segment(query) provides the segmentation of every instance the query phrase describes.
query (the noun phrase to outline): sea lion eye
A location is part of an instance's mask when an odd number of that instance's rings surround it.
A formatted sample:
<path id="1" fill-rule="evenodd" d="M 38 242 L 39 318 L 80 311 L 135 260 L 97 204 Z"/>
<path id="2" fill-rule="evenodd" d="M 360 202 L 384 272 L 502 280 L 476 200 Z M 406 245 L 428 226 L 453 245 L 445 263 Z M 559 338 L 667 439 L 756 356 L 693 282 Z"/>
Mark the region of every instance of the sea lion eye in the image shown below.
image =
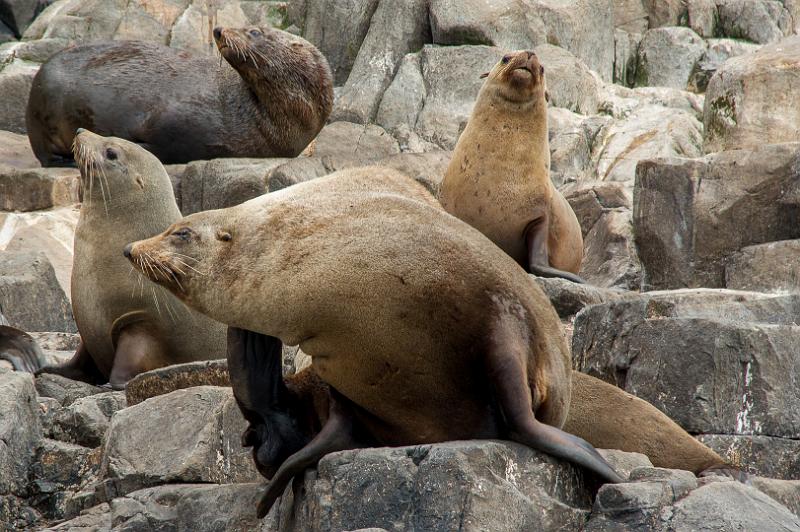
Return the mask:
<path id="1" fill-rule="evenodd" d="M 192 232 L 190 228 L 186 227 L 183 227 L 173 232 L 172 235 L 182 240 L 188 240 L 188 239 Z"/>
<path id="2" fill-rule="evenodd" d="M 250 35 L 254 37 L 259 37 L 262 35 L 260 31 L 255 29 L 253 29 L 249 31 Z"/>
<path id="3" fill-rule="evenodd" d="M 510 60 L 510 56 L 507 55 L 502 58 L 502 62 L 503 64 L 507 64 Z"/>
<path id="4" fill-rule="evenodd" d="M 544 74 L 544 67 L 542 66 L 540 66 L 540 74 Z"/>
<path id="5" fill-rule="evenodd" d="M 117 152 L 112 148 L 107 148 L 105 154 L 107 159 L 110 160 L 115 160 L 119 157 L 118 156 Z"/>

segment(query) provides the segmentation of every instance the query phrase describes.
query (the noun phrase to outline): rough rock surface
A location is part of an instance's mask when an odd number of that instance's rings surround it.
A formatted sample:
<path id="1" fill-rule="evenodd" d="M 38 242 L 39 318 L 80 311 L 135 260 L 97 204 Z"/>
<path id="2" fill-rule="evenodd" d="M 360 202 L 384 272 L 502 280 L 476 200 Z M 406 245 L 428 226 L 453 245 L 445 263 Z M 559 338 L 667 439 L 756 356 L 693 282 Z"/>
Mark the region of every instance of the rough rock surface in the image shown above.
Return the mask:
<path id="1" fill-rule="evenodd" d="M 667 159 L 643 162 L 638 165 L 634 197 L 633 221 L 637 248 L 644 272 L 643 287 L 658 289 L 690 287 L 725 287 L 725 260 L 746 246 L 800 237 L 800 228 L 797 224 L 800 201 L 800 183 L 797 178 L 798 158 L 798 143 L 763 145 L 752 149 L 721 152 L 696 159 Z"/>
<path id="2" fill-rule="evenodd" d="M 204 385 L 221 387 L 230 386 L 230 380 L 227 370 L 227 360 L 217 360 L 193 362 L 169 366 L 141 373 L 128 382 L 125 389 L 125 393 L 128 406 L 136 405 L 149 398 L 165 394 L 181 389 Z"/>
<path id="3" fill-rule="evenodd" d="M 764 47 L 753 53 L 732 58 L 720 67 L 708 83 L 704 114 L 704 144 L 706 152 L 713 152 L 743 148 L 755 148 L 765 143 L 791 142 L 800 140 L 800 106 L 797 101 L 797 92 L 793 89 L 800 67 L 797 58 L 800 53 L 800 36 L 793 36 Z"/>

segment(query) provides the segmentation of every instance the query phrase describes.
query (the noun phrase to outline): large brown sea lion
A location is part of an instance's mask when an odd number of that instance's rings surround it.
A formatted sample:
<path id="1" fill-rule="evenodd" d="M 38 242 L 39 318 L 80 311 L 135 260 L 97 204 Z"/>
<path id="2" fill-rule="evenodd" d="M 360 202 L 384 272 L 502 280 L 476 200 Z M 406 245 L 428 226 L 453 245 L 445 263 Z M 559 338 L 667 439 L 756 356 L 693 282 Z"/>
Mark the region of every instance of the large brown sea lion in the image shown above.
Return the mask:
<path id="1" fill-rule="evenodd" d="M 27 130 L 35 155 L 44 166 L 72 164 L 71 146 L 76 128 L 84 128 L 106 136 L 111 135 L 135 142 L 154 154 L 164 163 L 183 163 L 193 160 L 223 157 L 295 157 L 307 146 L 323 126 L 332 108 L 333 97 L 331 73 L 326 60 L 314 46 L 300 37 L 272 28 L 227 29 L 215 28 L 214 36 L 221 55 L 228 63 L 152 43 L 132 41 L 99 42 L 75 47 L 58 53 L 45 63 L 34 78 L 27 110 Z"/>
<path id="2" fill-rule="evenodd" d="M 140 271 L 196 309 L 229 325 L 228 363 L 235 396 L 250 426 L 243 436 L 262 474 L 272 479 L 258 509 L 263 517 L 294 475 L 315 464 L 325 453 L 367 445 L 406 445 L 476 438 L 507 438 L 582 465 L 609 482 L 621 480 L 589 443 L 559 429 L 570 419 L 573 372 L 558 316 L 542 291 L 513 260 L 478 231 L 445 212 L 421 185 L 389 169 L 372 167 L 344 171 L 268 194 L 231 208 L 189 215 L 155 237 L 128 245 L 124 252 Z M 671 465 L 670 447 L 688 444 L 700 458 L 684 462 L 694 470 L 724 464 L 721 458 L 673 424 L 661 423 L 647 441 L 660 441 L 656 457 Z M 303 377 L 316 374 L 323 382 L 299 387 L 295 378 L 286 384 L 281 377 L 280 344 L 299 345 L 314 361 Z M 615 418 L 619 441 L 627 440 L 626 430 L 640 413 L 657 422 L 669 419 L 642 400 L 630 404 L 630 418 Z M 628 395 L 589 376 L 580 376 L 581 388 L 595 389 L 611 403 Z M 581 423 L 589 435 L 593 424 L 606 424 L 602 410 Z M 331 386 L 327 401 L 319 399 L 324 386 Z M 627 450 L 639 450 L 636 440 L 624 443 Z"/>
<path id="3" fill-rule="evenodd" d="M 113 388 L 121 388 L 130 378 L 143 371 L 183 362 L 225 357 L 225 326 L 189 309 L 167 291 L 148 282 L 133 270 L 122 254 L 125 243 L 163 230 L 181 218 L 169 177 L 157 158 L 135 144 L 121 139 L 102 137 L 83 130 L 75 138 L 75 157 L 80 166 L 83 201 L 74 240 L 74 259 L 71 284 L 73 314 L 81 337 L 81 343 L 74 357 L 63 365 L 47 367 L 40 371 L 98 384 L 109 382 Z"/>
<path id="4" fill-rule="evenodd" d="M 546 87 L 544 69 L 533 52 L 519 51 L 507 55 L 487 74 L 471 116 L 457 143 L 440 188 L 439 199 L 446 210 L 479 230 L 531 273 L 542 276 L 561 277 L 580 282 L 576 275 L 580 269 L 583 256 L 583 243 L 580 225 L 568 202 L 550 181 L 550 156 L 548 134 Z"/>

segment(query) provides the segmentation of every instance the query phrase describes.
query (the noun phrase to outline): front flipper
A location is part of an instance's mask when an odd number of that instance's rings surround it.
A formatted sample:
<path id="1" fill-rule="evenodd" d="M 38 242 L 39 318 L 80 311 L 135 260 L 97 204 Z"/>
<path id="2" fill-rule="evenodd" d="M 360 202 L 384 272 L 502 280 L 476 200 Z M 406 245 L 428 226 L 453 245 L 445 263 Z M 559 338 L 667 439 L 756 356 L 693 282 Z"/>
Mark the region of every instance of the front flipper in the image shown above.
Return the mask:
<path id="1" fill-rule="evenodd" d="M 310 429 L 301 426 L 300 417 L 296 411 L 292 395 L 284 382 L 282 374 L 281 343 L 279 339 L 259 333 L 228 326 L 228 366 L 233 392 L 238 405 L 249 425 L 242 436 L 242 446 L 251 446 L 256 467 L 265 478 L 270 479 L 283 461 L 305 445 L 311 438 Z"/>
<path id="2" fill-rule="evenodd" d="M 552 426 L 540 422 L 535 418 L 532 406 L 532 394 L 523 362 L 528 348 L 514 327 L 506 327 L 504 321 L 509 318 L 501 317 L 491 335 L 486 363 L 489 377 L 505 420 L 509 439 L 554 456 L 582 466 L 596 474 L 606 482 L 617 483 L 624 481 L 600 454 L 586 441 Z"/>
<path id="3" fill-rule="evenodd" d="M 297 475 L 301 473 L 307 468 L 313 466 L 325 455 L 333 452 L 363 447 L 364 443 L 360 441 L 356 433 L 356 423 L 350 402 L 342 395 L 331 389 L 329 417 L 322 429 L 308 444 L 285 460 L 267 486 L 257 508 L 257 516 L 261 518 L 265 517 L 275 502 L 282 494 L 287 484 Z"/>
<path id="4" fill-rule="evenodd" d="M 105 383 L 107 379 L 99 369 L 87 350 L 83 342 L 81 342 L 72 358 L 68 362 L 53 366 L 46 366 L 35 372 L 36 377 L 42 374 L 50 373 L 60 375 L 66 378 L 96 385 Z"/>
<path id="5" fill-rule="evenodd" d="M 526 230 L 525 234 L 528 256 L 528 272 L 541 277 L 551 277 L 562 278 L 577 283 L 586 283 L 583 279 L 573 273 L 553 268 L 549 263 L 548 239 L 549 233 L 549 217 L 543 216 L 530 223 Z"/>

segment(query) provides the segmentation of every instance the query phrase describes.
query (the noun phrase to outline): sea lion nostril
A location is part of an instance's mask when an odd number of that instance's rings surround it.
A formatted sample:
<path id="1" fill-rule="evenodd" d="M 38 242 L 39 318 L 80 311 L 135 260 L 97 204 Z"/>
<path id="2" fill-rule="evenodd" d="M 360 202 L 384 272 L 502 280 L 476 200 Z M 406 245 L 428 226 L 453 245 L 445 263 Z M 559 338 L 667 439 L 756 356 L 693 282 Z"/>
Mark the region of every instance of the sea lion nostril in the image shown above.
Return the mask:
<path id="1" fill-rule="evenodd" d="M 222 28 L 220 27 L 215 27 L 213 30 L 213 35 L 216 40 L 220 39 L 222 34 Z"/>
<path id="2" fill-rule="evenodd" d="M 126 258 L 130 258 L 131 256 L 132 248 L 132 244 L 127 244 L 129 245 L 126 245 L 123 251 L 123 254 Z"/>

